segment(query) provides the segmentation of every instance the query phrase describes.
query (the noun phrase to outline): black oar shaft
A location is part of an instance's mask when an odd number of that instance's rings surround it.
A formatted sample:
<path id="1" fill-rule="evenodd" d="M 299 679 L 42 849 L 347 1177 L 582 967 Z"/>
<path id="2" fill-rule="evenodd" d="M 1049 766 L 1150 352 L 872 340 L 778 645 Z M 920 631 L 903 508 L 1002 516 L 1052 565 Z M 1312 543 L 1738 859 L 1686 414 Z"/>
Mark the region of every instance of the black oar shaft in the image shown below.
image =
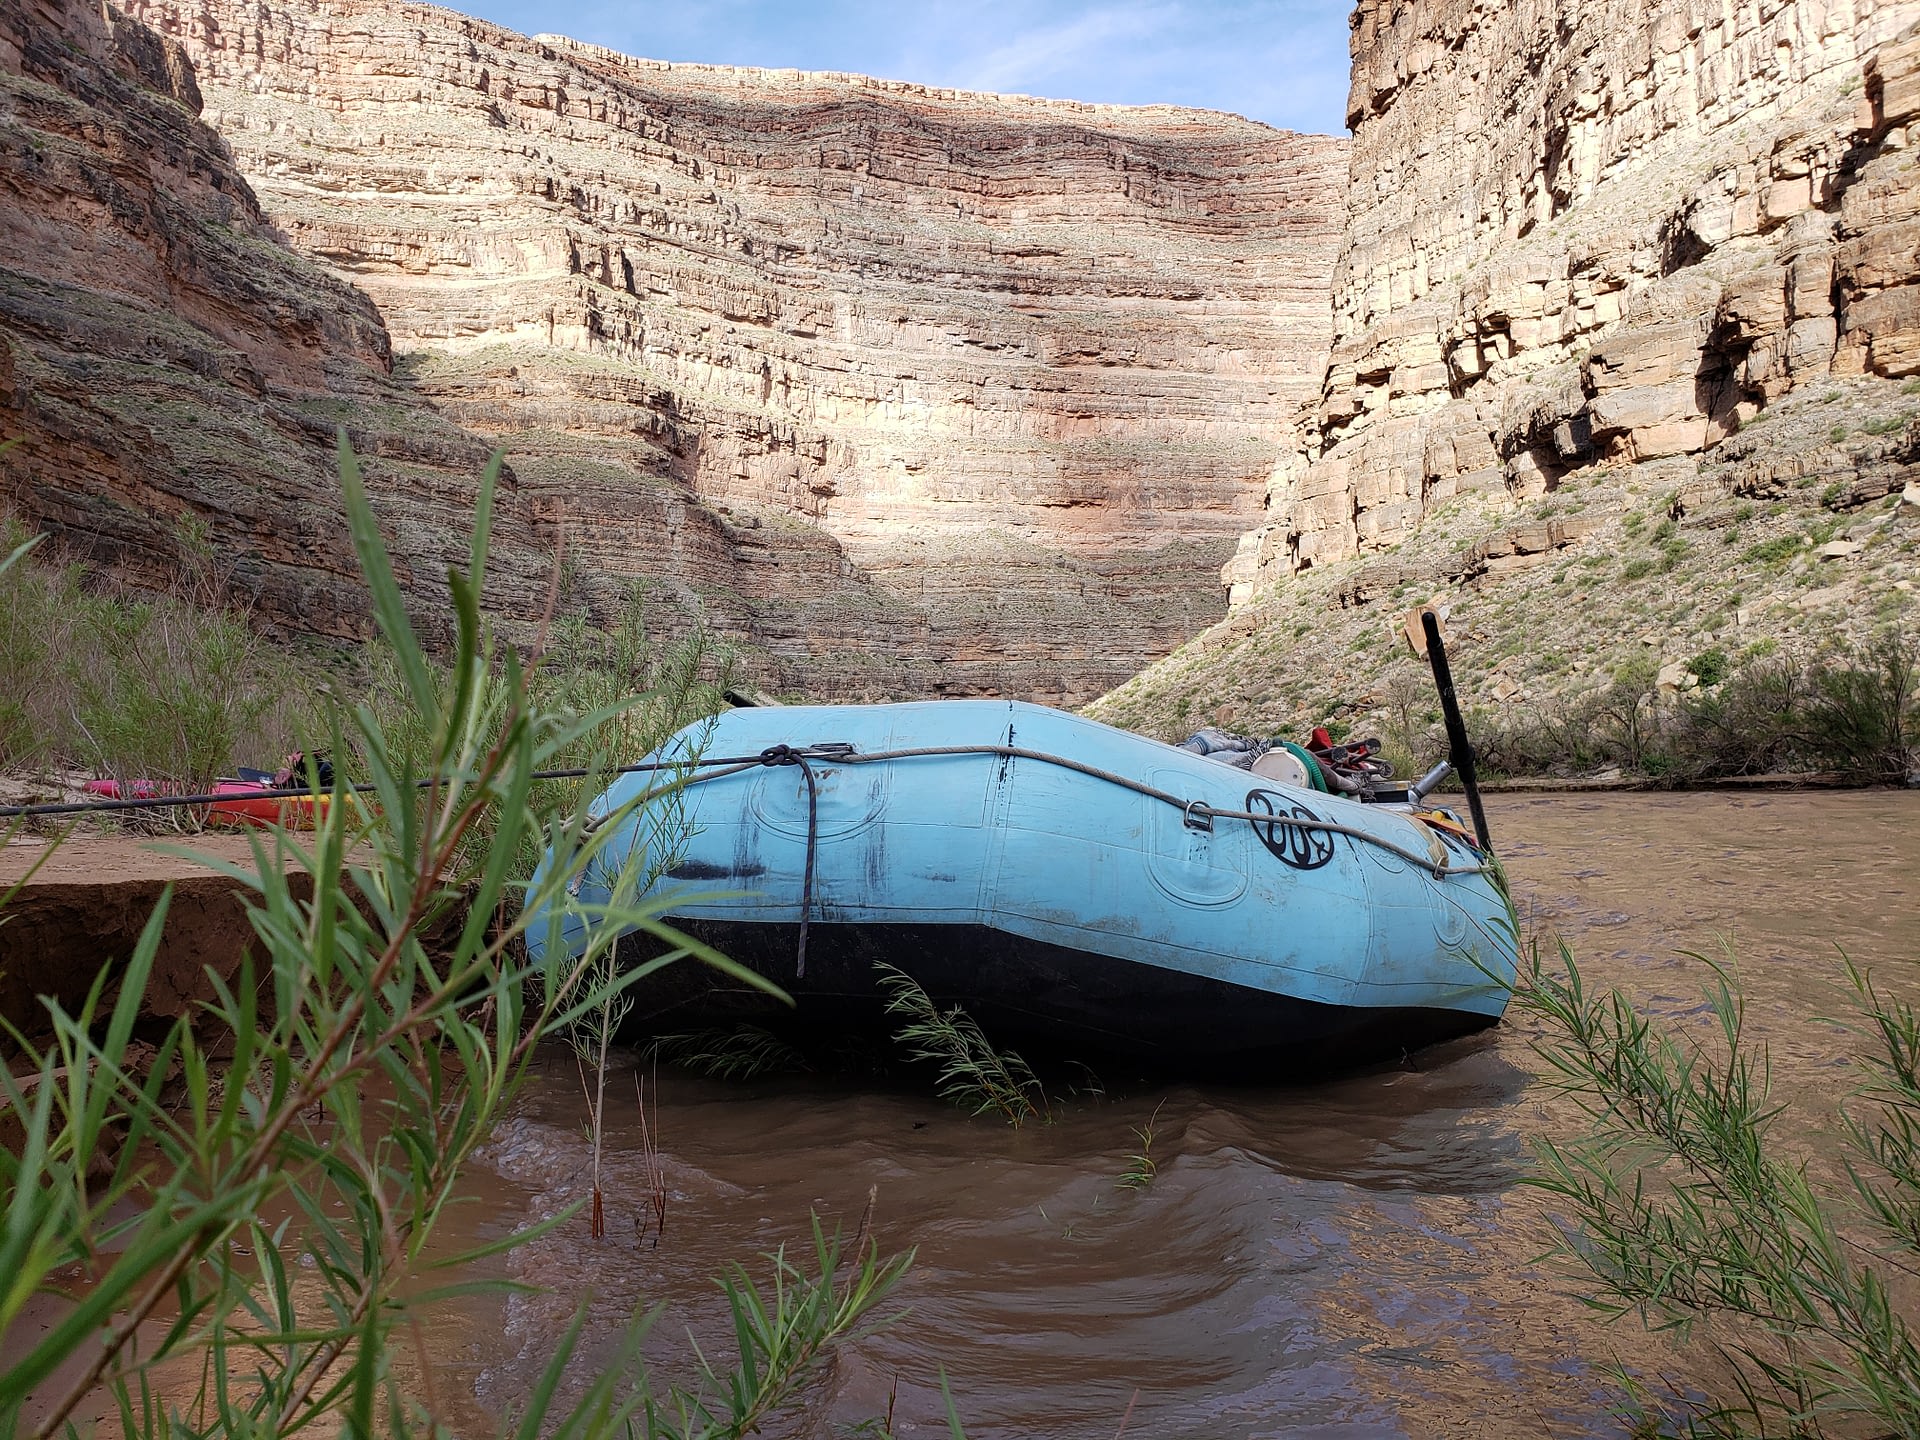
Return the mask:
<path id="1" fill-rule="evenodd" d="M 1490 835 L 1478 785 L 1474 756 L 1459 706 L 1438 616 L 1430 609 L 1421 612 L 1428 656 L 1438 690 L 1450 748 L 1450 757 L 1462 783 L 1478 843 L 1484 853 L 1492 854 Z"/>

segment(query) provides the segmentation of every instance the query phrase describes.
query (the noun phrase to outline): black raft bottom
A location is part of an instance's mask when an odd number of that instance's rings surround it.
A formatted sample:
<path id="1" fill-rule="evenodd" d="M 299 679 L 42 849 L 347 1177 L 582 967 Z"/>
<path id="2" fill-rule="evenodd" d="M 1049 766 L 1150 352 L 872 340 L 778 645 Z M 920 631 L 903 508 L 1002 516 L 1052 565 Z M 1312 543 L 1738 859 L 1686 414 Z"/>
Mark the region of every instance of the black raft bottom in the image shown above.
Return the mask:
<path id="1" fill-rule="evenodd" d="M 1428 1007 L 1367 1008 L 1332 1006 L 1039 942 L 978 925 L 810 925 L 806 976 L 795 977 L 798 926 L 701 920 L 671 922 L 784 989 L 797 1003 L 792 1009 L 690 958 L 675 962 L 637 988 L 636 1021 L 645 1016 L 644 1033 L 665 1034 L 745 1022 L 812 1038 L 882 1031 L 902 1022 L 886 1015 L 876 962 L 910 974 L 942 1007 L 960 1004 L 994 1041 L 1018 1045 L 1031 1061 L 1121 1061 L 1142 1073 L 1230 1079 L 1304 1078 L 1402 1058 L 1414 1050 L 1488 1027 L 1493 1020 L 1475 1013 Z M 631 935 L 621 942 L 621 961 L 634 964 L 658 950 L 658 942 Z"/>

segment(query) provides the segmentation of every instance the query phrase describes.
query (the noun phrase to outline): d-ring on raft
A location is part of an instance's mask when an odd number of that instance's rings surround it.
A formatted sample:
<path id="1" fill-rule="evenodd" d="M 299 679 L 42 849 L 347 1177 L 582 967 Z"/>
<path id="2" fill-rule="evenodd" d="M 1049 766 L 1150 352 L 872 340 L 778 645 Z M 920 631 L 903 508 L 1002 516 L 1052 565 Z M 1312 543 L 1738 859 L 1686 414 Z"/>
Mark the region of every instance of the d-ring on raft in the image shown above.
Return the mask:
<path id="1" fill-rule="evenodd" d="M 1456 826 L 1427 824 L 1406 808 L 1366 804 L 1266 780 L 1160 743 L 1036 704 L 952 700 L 881 706 L 742 708 L 684 731 L 652 758 L 739 757 L 739 764 L 706 764 L 676 800 L 620 810 L 661 783 L 658 774 L 623 775 L 594 805 L 619 826 L 577 893 L 586 906 L 606 902 L 621 864 L 647 865 L 647 844 L 663 826 L 650 807 L 679 804 L 675 861 L 651 890 L 676 926 L 778 984 L 797 1000 L 794 1023 L 831 1028 L 877 1015 L 876 960 L 905 970 L 941 1004 L 961 1003 L 988 1030 L 1076 1058 L 1118 1054 L 1161 1073 L 1247 1076 L 1313 1073 L 1390 1057 L 1489 1025 L 1503 1013 L 1516 943 L 1493 872 Z M 679 1031 L 769 1012 L 766 998 L 693 963 L 663 969 L 638 986 L 636 1013 L 655 1029 Z M 589 922 L 572 913 L 530 927 L 536 959 L 553 947 L 578 956 Z"/>

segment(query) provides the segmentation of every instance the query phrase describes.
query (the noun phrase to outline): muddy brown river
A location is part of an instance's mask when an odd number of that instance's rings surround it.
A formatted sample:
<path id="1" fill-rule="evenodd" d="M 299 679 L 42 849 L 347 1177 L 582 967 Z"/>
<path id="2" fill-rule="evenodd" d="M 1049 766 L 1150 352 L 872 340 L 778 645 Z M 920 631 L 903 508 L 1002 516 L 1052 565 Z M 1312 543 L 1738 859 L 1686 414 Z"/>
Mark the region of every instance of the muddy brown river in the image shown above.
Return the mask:
<path id="1" fill-rule="evenodd" d="M 592 1241 L 584 1218 L 500 1263 L 541 1292 L 473 1303 L 431 1327 L 435 1402 L 460 1429 L 495 1425 L 525 1391 L 578 1303 L 591 1310 L 583 1368 L 635 1310 L 661 1305 L 647 1350 L 662 1378 L 685 1377 L 689 1332 L 728 1350 L 713 1276 L 725 1263 L 806 1238 L 809 1212 L 854 1229 L 873 1186 L 883 1248 L 918 1248 L 893 1326 L 853 1347 L 788 1434 L 827 1437 L 894 1407 L 897 1435 L 947 1435 L 937 1378 L 943 1366 L 971 1440 L 1143 1437 L 1412 1436 L 1616 1433 L 1605 1366 L 1674 1366 L 1672 1343 L 1591 1319 L 1549 1262 L 1545 1202 L 1523 1186 L 1529 1135 L 1570 1125 L 1566 1104 L 1535 1084 L 1526 1030 L 1509 1024 L 1396 1068 L 1285 1088 L 1123 1088 L 1066 1099 L 1052 1123 L 1015 1130 L 911 1093 L 824 1079 L 735 1085 L 661 1073 L 660 1142 L 671 1198 L 664 1242 L 636 1240 L 647 1182 L 632 1078 L 615 1078 L 607 1167 L 609 1236 Z M 1913 991 L 1920 945 L 1920 794 L 1495 796 L 1490 817 L 1529 926 L 1569 941 L 1593 978 L 1617 983 L 1684 1024 L 1697 1016 L 1704 967 L 1678 953 L 1734 942 L 1755 1032 L 1767 1042 L 1796 1127 L 1825 1127 L 1850 1081 L 1845 1035 L 1816 1017 L 1844 1012 L 1840 949 L 1872 967 L 1889 988 Z M 570 1054 L 554 1053 L 476 1168 L 448 1244 L 494 1235 L 576 1201 L 586 1190 L 585 1110 Z M 1157 1180 L 1136 1193 L 1115 1184 L 1153 1116 Z"/>

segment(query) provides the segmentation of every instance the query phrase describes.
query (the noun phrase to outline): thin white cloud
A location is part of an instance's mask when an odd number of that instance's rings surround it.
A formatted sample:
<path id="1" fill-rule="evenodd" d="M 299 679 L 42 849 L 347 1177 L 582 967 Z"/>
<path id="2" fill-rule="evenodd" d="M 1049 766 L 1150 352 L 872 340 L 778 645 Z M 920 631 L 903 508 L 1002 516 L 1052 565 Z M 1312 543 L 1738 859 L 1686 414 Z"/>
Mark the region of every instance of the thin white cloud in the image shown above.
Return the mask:
<path id="1" fill-rule="evenodd" d="M 446 0 L 522 31 L 556 31 L 655 59 L 848 71 L 931 84 L 1131 104 L 1168 103 L 1232 111 L 1289 129 L 1340 130 L 1347 87 L 1348 0 L 565 0 Z"/>
<path id="2" fill-rule="evenodd" d="M 966 65 L 956 81 L 966 88 L 1001 91 L 1027 89 L 1042 86 L 1050 79 L 1079 72 L 1114 45 L 1135 42 L 1151 37 L 1178 16 L 1172 6 L 1111 5 L 1097 7 L 1065 23 L 1032 27 Z"/>

